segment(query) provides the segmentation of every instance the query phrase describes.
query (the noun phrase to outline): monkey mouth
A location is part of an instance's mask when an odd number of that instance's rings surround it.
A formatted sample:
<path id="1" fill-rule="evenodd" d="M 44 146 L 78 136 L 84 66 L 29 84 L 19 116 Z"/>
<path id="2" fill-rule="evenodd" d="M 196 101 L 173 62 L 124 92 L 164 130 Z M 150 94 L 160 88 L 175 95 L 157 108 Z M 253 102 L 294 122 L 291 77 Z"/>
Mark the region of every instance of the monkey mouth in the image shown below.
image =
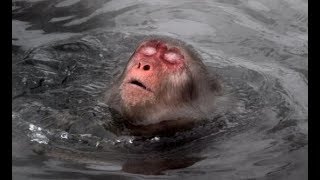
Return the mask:
<path id="1" fill-rule="evenodd" d="M 132 84 L 136 86 L 140 87 L 145 90 L 150 91 L 152 91 L 150 89 L 146 87 L 143 83 L 135 79 L 130 81 L 129 80 L 129 84 Z"/>

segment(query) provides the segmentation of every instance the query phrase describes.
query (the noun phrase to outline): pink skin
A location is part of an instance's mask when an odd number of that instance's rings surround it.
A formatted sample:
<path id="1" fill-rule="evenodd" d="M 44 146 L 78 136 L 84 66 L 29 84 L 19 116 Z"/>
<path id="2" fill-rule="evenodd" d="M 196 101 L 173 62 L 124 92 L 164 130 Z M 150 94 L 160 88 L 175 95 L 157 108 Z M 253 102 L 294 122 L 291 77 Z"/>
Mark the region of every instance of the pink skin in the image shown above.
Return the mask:
<path id="1" fill-rule="evenodd" d="M 167 66 L 165 67 L 168 68 L 173 71 L 180 68 L 184 66 L 184 57 L 181 53 L 179 49 L 175 47 L 168 49 L 168 47 L 165 43 L 158 41 L 149 41 L 139 47 L 137 52 L 133 58 L 134 61 L 140 61 L 143 59 L 148 59 L 148 61 L 155 60 L 163 63 Z M 153 62 L 148 62 L 151 63 Z"/>
<path id="2" fill-rule="evenodd" d="M 151 40 L 144 43 L 140 46 L 133 56 L 128 65 L 126 71 L 124 80 L 121 86 L 121 96 L 126 105 L 127 104 L 132 105 L 143 104 L 148 101 L 152 102 L 155 98 L 155 93 L 165 76 L 182 72 L 185 67 L 185 59 L 181 52 L 178 48 L 174 47 L 168 48 L 167 44 L 163 42 L 155 40 Z M 139 85 L 131 82 L 135 81 L 139 83 Z"/>

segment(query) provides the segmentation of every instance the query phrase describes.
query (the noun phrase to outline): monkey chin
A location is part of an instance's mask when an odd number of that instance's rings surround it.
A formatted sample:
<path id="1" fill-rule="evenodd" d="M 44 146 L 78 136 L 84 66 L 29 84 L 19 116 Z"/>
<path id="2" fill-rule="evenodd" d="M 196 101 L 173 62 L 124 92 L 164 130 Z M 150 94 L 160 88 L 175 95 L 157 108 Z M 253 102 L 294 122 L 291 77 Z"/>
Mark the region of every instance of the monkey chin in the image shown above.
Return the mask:
<path id="1" fill-rule="evenodd" d="M 124 108 L 128 108 L 131 109 L 134 107 L 142 107 L 146 105 L 147 104 L 154 104 L 156 99 L 153 91 L 137 83 L 137 84 L 129 82 L 127 83 L 123 83 L 120 87 L 120 93 L 121 99 L 123 103 L 126 107 Z M 136 81 L 131 81 L 134 82 Z"/>

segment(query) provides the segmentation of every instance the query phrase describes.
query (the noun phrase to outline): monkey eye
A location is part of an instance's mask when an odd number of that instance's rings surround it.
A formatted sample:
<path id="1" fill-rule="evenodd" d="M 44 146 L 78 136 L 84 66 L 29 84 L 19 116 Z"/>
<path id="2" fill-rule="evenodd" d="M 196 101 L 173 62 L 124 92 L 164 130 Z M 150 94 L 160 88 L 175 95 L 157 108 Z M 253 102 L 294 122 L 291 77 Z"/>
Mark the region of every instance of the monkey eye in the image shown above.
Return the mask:
<path id="1" fill-rule="evenodd" d="M 155 48 L 153 47 L 143 47 L 141 51 L 143 54 L 149 56 L 153 55 L 157 52 Z"/>
<path id="2" fill-rule="evenodd" d="M 183 56 L 174 52 L 168 52 L 164 54 L 163 58 L 167 61 L 174 64 L 174 63 L 178 63 L 183 57 Z"/>

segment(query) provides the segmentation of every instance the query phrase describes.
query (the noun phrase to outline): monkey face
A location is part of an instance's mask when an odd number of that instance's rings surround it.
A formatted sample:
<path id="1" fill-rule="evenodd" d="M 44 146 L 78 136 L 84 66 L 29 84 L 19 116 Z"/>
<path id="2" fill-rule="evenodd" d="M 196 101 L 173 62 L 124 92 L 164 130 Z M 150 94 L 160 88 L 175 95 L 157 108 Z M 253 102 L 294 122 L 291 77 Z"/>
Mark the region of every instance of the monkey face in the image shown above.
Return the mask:
<path id="1" fill-rule="evenodd" d="M 206 118 L 205 109 L 203 105 L 207 105 L 207 98 L 213 97 L 214 93 L 218 92 L 220 88 L 220 84 L 217 80 L 209 78 L 209 75 L 200 55 L 190 46 L 178 40 L 167 37 L 150 37 L 154 39 L 143 41 L 137 48 L 130 58 L 123 72 L 116 83 L 114 83 L 107 96 L 108 104 L 110 108 L 116 111 L 123 116 L 122 120 L 126 126 L 134 132 L 145 134 L 162 132 L 167 133 L 170 128 L 175 132 L 176 126 L 181 128 L 196 120 Z"/>
<path id="2" fill-rule="evenodd" d="M 129 61 L 124 73 L 124 77 L 120 87 L 120 93 L 123 103 L 127 106 L 142 106 L 154 104 L 160 99 L 165 98 L 160 96 L 168 96 L 162 91 L 168 91 L 168 88 L 173 88 L 180 85 L 178 84 L 185 79 L 186 63 L 185 57 L 179 48 L 170 45 L 170 44 L 157 40 L 151 40 L 142 43 L 137 49 Z"/>

